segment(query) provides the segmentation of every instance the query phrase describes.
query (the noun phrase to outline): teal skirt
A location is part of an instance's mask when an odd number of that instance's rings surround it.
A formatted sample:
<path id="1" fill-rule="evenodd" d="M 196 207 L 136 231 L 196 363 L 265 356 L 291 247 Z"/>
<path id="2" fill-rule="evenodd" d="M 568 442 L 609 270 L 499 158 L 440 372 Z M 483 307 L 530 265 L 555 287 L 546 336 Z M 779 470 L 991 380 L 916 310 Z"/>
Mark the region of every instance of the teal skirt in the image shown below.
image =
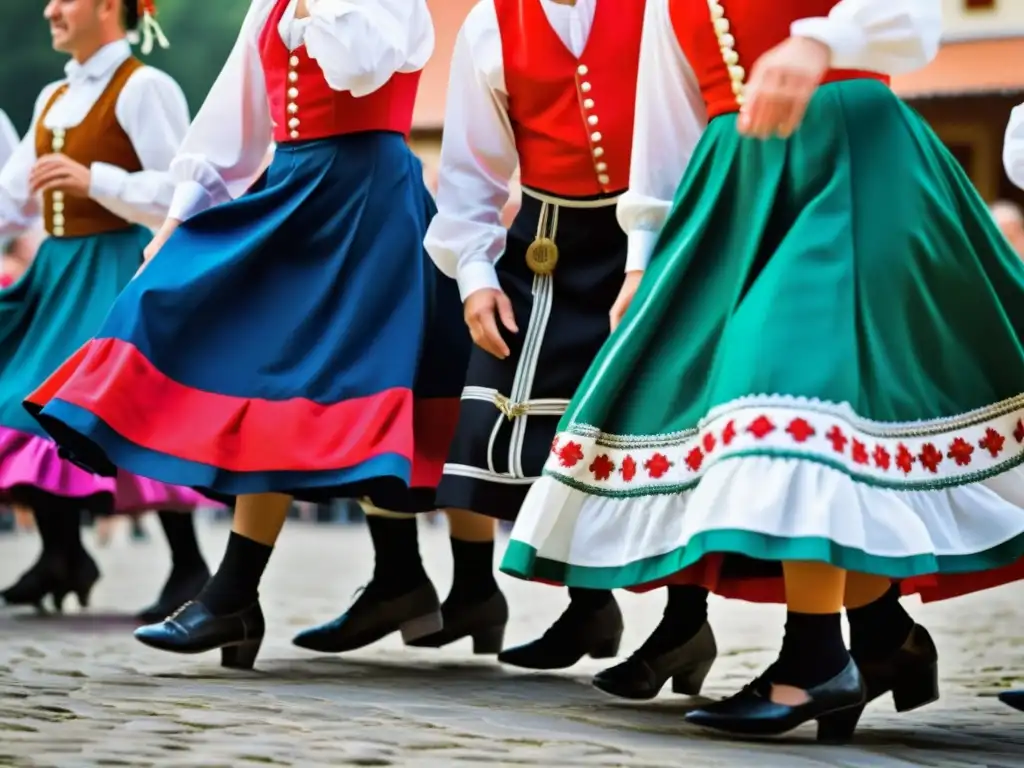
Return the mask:
<path id="1" fill-rule="evenodd" d="M 562 422 L 542 479 L 530 490 L 502 566 L 513 575 L 592 588 L 645 588 L 665 583 L 700 583 L 726 595 L 754 600 L 782 600 L 779 560 L 808 560 L 903 580 L 903 589 L 935 600 L 1024 577 L 1024 347 L 1024 270 L 961 168 L 921 119 L 878 81 L 850 81 L 820 87 L 799 130 L 790 140 L 741 138 L 732 115 L 713 119 L 694 154 L 634 303 L 590 369 Z"/>
<path id="2" fill-rule="evenodd" d="M 112 500 L 116 510 L 130 512 L 152 509 L 190 509 L 205 501 L 195 492 L 124 473 L 105 479 L 81 469 L 59 456 L 57 447 L 23 406 L 23 400 L 98 331 L 115 299 L 138 270 L 151 233 L 140 226 L 91 237 L 45 239 L 31 265 L 19 281 L 0 291 L 0 501 L 38 498 L 38 492 L 72 498 Z"/>

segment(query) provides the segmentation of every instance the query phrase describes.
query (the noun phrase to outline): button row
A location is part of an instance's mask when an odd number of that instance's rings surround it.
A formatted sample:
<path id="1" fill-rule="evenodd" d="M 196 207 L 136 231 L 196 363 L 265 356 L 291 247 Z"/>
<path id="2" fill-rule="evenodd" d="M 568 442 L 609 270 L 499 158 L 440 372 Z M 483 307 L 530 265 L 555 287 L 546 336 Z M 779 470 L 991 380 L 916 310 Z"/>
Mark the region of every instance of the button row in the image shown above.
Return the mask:
<path id="1" fill-rule="evenodd" d="M 746 73 L 743 67 L 739 65 L 739 56 L 735 49 L 736 42 L 735 38 L 731 33 L 731 26 L 725 15 L 725 9 L 720 0 L 707 0 L 723 61 L 726 65 L 732 88 L 737 104 L 742 107 L 744 103 L 745 79 Z"/>
<path id="2" fill-rule="evenodd" d="M 300 63 L 299 56 L 292 54 L 289 59 L 289 71 L 287 76 L 288 82 L 292 84 L 287 90 L 287 94 L 289 101 L 286 107 L 287 113 L 291 116 L 288 121 L 289 134 L 290 138 L 295 139 L 299 138 L 299 133 L 298 128 L 300 124 L 300 120 L 297 116 L 299 109 L 296 99 L 300 93 L 296 85 L 299 79 L 297 68 Z"/>
<path id="3" fill-rule="evenodd" d="M 51 234 L 54 236 L 63 236 L 65 232 L 64 201 L 64 193 L 60 190 L 53 190 L 51 193 Z M 55 129 L 52 131 L 51 148 L 52 152 L 61 152 L 65 144 L 66 132 L 64 129 Z"/>
<path id="4" fill-rule="evenodd" d="M 606 163 L 598 160 L 604 155 L 604 150 L 600 143 L 604 136 L 598 131 L 593 131 L 590 136 L 593 157 L 595 161 L 594 167 L 599 184 L 606 185 L 610 182 L 610 177 L 607 173 L 608 167 Z M 595 106 L 593 98 L 587 97 L 582 100 L 583 109 L 589 112 L 593 110 Z M 586 118 L 587 125 L 593 128 L 598 125 L 599 121 L 597 114 L 589 114 Z M 584 80 L 579 82 L 579 90 L 584 93 L 590 93 L 593 85 L 588 81 Z M 577 68 L 578 77 L 585 77 L 589 72 L 589 68 L 584 64 L 580 64 Z"/>

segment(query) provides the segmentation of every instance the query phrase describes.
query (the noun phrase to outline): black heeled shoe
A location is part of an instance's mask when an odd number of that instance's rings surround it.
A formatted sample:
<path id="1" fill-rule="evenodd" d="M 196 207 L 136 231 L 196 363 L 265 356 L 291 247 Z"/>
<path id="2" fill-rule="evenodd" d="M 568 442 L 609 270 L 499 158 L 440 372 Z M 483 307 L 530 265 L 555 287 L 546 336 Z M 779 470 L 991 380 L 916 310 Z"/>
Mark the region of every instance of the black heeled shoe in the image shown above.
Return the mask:
<path id="1" fill-rule="evenodd" d="M 178 576 L 173 570 L 164 586 L 156 602 L 139 612 L 136 617 L 141 623 L 154 623 L 171 614 L 187 602 L 194 599 L 210 579 L 210 574 L 205 562 L 201 568 L 197 568 L 194 572 Z"/>
<path id="2" fill-rule="evenodd" d="M 831 680 L 806 690 L 808 699 L 805 703 L 793 706 L 776 703 L 771 700 L 772 683 L 765 674 L 732 697 L 688 713 L 684 719 L 689 723 L 736 736 L 765 737 L 782 735 L 811 720 L 818 721 L 817 741 L 841 745 L 852 738 L 866 703 L 867 688 L 855 662 L 851 659 L 846 668 Z"/>
<path id="3" fill-rule="evenodd" d="M 1013 690 L 1000 693 L 998 697 L 1000 701 L 1017 710 L 1024 711 L 1024 690 Z"/>
<path id="4" fill-rule="evenodd" d="M 923 626 L 915 624 L 904 644 L 887 659 L 880 661 L 871 661 L 855 659 L 865 682 L 868 703 L 891 692 L 896 711 L 901 713 L 911 711 L 936 701 L 939 697 L 938 668 L 938 654 L 933 639 Z"/>
<path id="5" fill-rule="evenodd" d="M 501 652 L 506 628 L 509 618 L 508 604 L 502 592 L 497 591 L 489 597 L 476 603 L 446 602 L 441 606 L 443 625 L 441 631 L 407 642 L 408 646 L 426 648 L 440 648 L 467 637 L 472 639 L 474 655 L 494 655 Z"/>
<path id="6" fill-rule="evenodd" d="M 62 590 L 67 578 L 68 569 L 61 556 L 44 554 L 27 570 L 23 573 L 13 585 L 0 592 L 0 598 L 5 606 L 16 607 L 31 606 L 42 613 L 44 599 L 56 591 Z"/>
<path id="7" fill-rule="evenodd" d="M 614 658 L 618 653 L 623 629 L 622 615 L 616 600 L 610 599 L 605 605 L 596 610 L 571 602 L 568 608 L 544 634 L 536 640 L 501 652 L 498 656 L 499 662 L 522 668 L 541 670 L 565 669 L 577 663 L 586 655 L 594 659 Z"/>
<path id="8" fill-rule="evenodd" d="M 381 597 L 371 582 L 344 614 L 329 622 L 301 632 L 293 638 L 293 644 L 304 649 L 325 653 L 342 653 L 365 647 L 397 631 L 401 633 L 404 643 L 408 645 L 420 638 L 437 633 L 444 627 L 440 602 L 433 584 L 428 581 L 397 597 Z"/>
<path id="9" fill-rule="evenodd" d="M 670 625 L 660 624 L 644 644 L 623 663 L 597 673 L 592 682 L 595 688 L 616 697 L 633 700 L 647 700 L 656 697 L 668 680 L 672 679 L 672 692 L 693 697 L 700 693 L 704 682 L 717 656 L 717 646 L 711 626 L 705 622 L 695 635 L 682 644 L 673 644 L 674 633 Z"/>
<path id="10" fill-rule="evenodd" d="M 181 654 L 197 654 L 217 649 L 221 649 L 221 663 L 223 667 L 248 670 L 253 667 L 265 634 L 265 621 L 259 602 L 255 602 L 243 610 L 223 616 L 214 616 L 201 602 L 189 601 L 162 622 L 140 627 L 134 631 L 134 637 L 145 645 L 160 650 Z"/>
<path id="11" fill-rule="evenodd" d="M 64 602 L 68 594 L 74 594 L 81 609 L 89 608 L 91 593 L 101 574 L 95 561 L 88 553 L 83 551 L 77 558 L 69 570 L 66 579 L 52 591 L 52 598 L 56 612 L 62 613 Z"/>

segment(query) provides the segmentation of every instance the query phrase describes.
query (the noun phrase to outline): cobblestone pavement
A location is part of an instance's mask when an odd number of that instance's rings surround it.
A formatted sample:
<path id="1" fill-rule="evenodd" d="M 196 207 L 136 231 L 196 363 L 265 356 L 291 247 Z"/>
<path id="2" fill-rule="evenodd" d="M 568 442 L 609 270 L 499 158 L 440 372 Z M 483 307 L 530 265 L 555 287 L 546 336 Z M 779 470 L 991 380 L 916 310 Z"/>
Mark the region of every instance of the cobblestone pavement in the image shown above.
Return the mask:
<path id="1" fill-rule="evenodd" d="M 730 767 L 756 764 L 768 768 L 941 766 L 1006 768 L 1024 765 L 1024 716 L 999 704 L 991 696 L 1013 682 L 1024 684 L 1024 586 L 1014 586 L 937 606 L 910 606 L 937 637 L 943 661 L 943 699 L 922 711 L 897 717 L 884 701 L 871 705 L 854 747 L 820 747 L 810 742 L 810 728 L 772 746 L 716 740 L 683 724 L 680 716 L 695 702 L 666 694 L 651 703 L 630 705 L 604 697 L 587 684 L 599 665 L 591 661 L 560 674 L 522 673 L 470 655 L 462 646 L 438 651 L 404 649 L 395 638 L 348 657 L 317 658 L 289 645 L 292 632 L 338 613 L 371 570 L 367 533 L 362 527 L 288 526 L 263 584 L 270 632 L 255 673 L 219 669 L 216 656 L 173 657 L 144 648 L 130 637 L 130 624 L 118 612 L 137 608 L 155 595 L 167 569 L 167 555 L 154 521 L 147 521 L 153 535 L 146 544 L 117 540 L 97 554 L 104 572 L 90 612 L 57 617 L 4 613 L 0 619 L 0 766 L 311 766 L 527 766 Z M 732 692 L 770 660 L 780 637 L 783 609 L 717 601 L 711 611 L 722 652 L 704 692 L 714 697 Z M 560 613 L 566 597 L 557 589 L 505 579 L 514 619 L 506 642 L 525 641 L 541 631 Z M 628 626 L 623 650 L 634 648 L 659 619 L 663 597 L 622 595 Z M 0 536 L 0 583 L 8 583 L 35 557 L 35 541 L 24 536 Z M 422 540 L 430 571 L 444 590 L 450 569 L 443 528 L 425 528 Z M 219 555 L 227 530 L 203 525 L 203 547 L 210 556 Z"/>

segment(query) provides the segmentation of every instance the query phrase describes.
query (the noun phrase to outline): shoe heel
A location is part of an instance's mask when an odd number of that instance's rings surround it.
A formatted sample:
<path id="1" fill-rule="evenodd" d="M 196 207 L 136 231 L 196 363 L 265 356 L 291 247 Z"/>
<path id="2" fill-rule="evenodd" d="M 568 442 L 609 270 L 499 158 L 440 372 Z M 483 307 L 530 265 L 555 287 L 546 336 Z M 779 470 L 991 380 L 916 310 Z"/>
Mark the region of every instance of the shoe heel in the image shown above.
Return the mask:
<path id="1" fill-rule="evenodd" d="M 443 618 L 440 609 L 436 611 L 407 621 L 399 626 L 403 642 L 407 645 L 416 640 L 440 632 L 443 628 Z"/>
<path id="2" fill-rule="evenodd" d="M 262 638 L 255 640 L 247 641 L 234 645 L 221 647 L 221 666 L 229 669 L 252 670 L 261 646 Z"/>
<path id="3" fill-rule="evenodd" d="M 844 744 L 849 742 L 852 738 L 864 709 L 863 704 L 833 712 L 817 718 L 817 741 L 822 743 L 837 744 Z"/>
<path id="4" fill-rule="evenodd" d="M 613 658 L 617 656 L 619 652 L 621 636 L 605 639 L 594 644 L 588 654 L 593 659 L 604 659 Z"/>
<path id="5" fill-rule="evenodd" d="M 938 667 L 935 663 L 925 666 L 921 666 L 911 670 L 901 671 L 894 682 L 892 690 L 892 696 L 896 712 L 903 713 L 925 706 L 939 699 Z"/>
<path id="6" fill-rule="evenodd" d="M 90 604 L 91 593 L 92 587 L 87 588 L 87 589 L 76 591 L 75 594 L 77 600 L 80 608 L 87 609 Z"/>
<path id="7" fill-rule="evenodd" d="M 503 648 L 503 644 L 505 632 L 505 625 L 492 627 L 472 635 L 473 653 L 477 655 L 495 655 L 500 653 Z"/>
<path id="8" fill-rule="evenodd" d="M 673 693 L 690 696 L 695 696 L 699 694 L 714 662 L 706 661 L 695 665 L 674 675 L 672 679 L 672 685 L 671 689 Z"/>
<path id="9" fill-rule="evenodd" d="M 64 612 L 64 608 L 63 605 L 69 592 L 64 591 L 54 592 L 51 595 L 52 598 L 54 611 L 59 614 Z M 41 601 L 36 604 L 38 610 L 42 611 L 42 603 Z"/>

